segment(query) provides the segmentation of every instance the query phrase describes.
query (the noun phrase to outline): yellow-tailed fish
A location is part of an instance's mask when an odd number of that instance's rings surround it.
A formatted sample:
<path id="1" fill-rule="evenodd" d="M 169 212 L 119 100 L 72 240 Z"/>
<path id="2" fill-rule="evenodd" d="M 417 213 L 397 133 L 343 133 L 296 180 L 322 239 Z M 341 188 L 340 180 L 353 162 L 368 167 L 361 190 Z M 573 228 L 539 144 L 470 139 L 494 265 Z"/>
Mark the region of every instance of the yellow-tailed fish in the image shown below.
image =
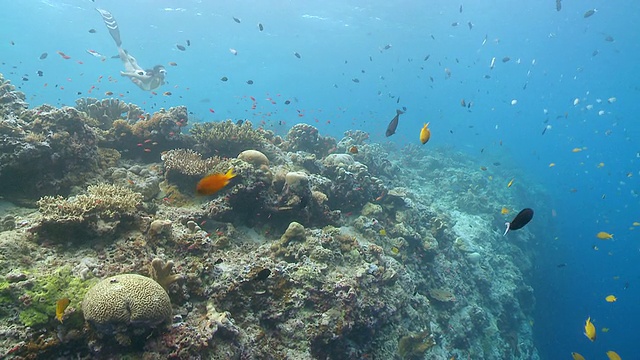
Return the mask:
<path id="1" fill-rule="evenodd" d="M 586 319 L 585 328 L 584 326 L 585 331 L 584 333 L 587 338 L 592 342 L 596 340 L 596 331 L 595 327 L 592 322 L 591 324 L 590 317 L 588 317 L 587 321 Z"/>
<path id="2" fill-rule="evenodd" d="M 508 182 L 507 187 L 509 188 L 513 185 L 515 178 L 512 179 Z"/>
<path id="3" fill-rule="evenodd" d="M 614 239 L 613 238 L 613 234 L 612 234 L 605 232 L 601 232 L 603 231 L 596 233 L 596 237 L 602 240 Z"/>
<path id="4" fill-rule="evenodd" d="M 585 359 L 581 354 L 574 352 L 571 353 L 573 360 L 585 360 Z"/>
<path id="5" fill-rule="evenodd" d="M 614 351 L 611 351 L 611 350 L 606 353 L 609 359 L 610 360 L 621 360 L 621 357 Z"/>
<path id="6" fill-rule="evenodd" d="M 612 295 L 609 295 L 605 297 L 605 300 L 608 302 L 616 302 L 617 300 L 616 296 Z"/>
<path id="7" fill-rule="evenodd" d="M 550 168 L 556 166 L 556 164 L 552 162 L 553 163 L 551 163 L 548 165 Z"/>
<path id="8" fill-rule="evenodd" d="M 420 142 L 423 144 L 427 143 L 429 141 L 430 137 L 430 130 L 428 129 L 428 125 L 431 123 L 426 123 L 421 130 L 420 135 Z"/>
<path id="9" fill-rule="evenodd" d="M 63 316 L 66 309 L 70 303 L 70 300 L 67 298 L 63 298 L 56 301 L 56 319 L 62 323 L 63 321 Z"/>
<path id="10" fill-rule="evenodd" d="M 640 222 L 636 222 L 638 221 L 634 222 L 631 224 L 634 226 L 640 226 Z"/>

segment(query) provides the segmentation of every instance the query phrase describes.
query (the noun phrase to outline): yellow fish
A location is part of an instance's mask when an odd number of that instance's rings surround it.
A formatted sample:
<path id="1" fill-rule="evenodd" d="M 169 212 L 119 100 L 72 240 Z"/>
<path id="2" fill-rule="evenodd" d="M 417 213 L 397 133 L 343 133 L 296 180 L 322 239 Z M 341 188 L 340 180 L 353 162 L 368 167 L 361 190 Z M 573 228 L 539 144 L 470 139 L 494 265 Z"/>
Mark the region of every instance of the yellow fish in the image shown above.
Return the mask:
<path id="1" fill-rule="evenodd" d="M 556 166 L 556 164 L 552 162 L 553 163 L 551 163 L 548 165 L 550 168 Z"/>
<path id="2" fill-rule="evenodd" d="M 605 300 L 608 302 L 613 302 L 617 301 L 617 298 L 613 295 L 610 295 L 606 296 Z"/>
<path id="3" fill-rule="evenodd" d="M 601 330 L 601 332 L 606 333 L 608 333 L 610 329 L 606 327 L 603 327 Z"/>
<path id="4" fill-rule="evenodd" d="M 582 148 L 576 148 L 572 149 L 572 152 L 577 153 L 582 151 Z"/>
<path id="5" fill-rule="evenodd" d="M 380 235 L 382 236 L 386 236 L 387 234 L 386 230 L 385 229 L 381 229 L 379 232 Z"/>
<path id="6" fill-rule="evenodd" d="M 70 303 L 70 300 L 67 298 L 61 298 L 63 299 L 59 299 L 56 303 L 56 319 L 62 323 L 63 321 L 63 316 L 66 309 Z"/>
<path id="7" fill-rule="evenodd" d="M 640 226 L 640 222 L 636 222 L 638 221 L 634 222 L 631 224 L 634 226 Z"/>
<path id="8" fill-rule="evenodd" d="M 596 233 L 597 238 L 604 240 L 613 239 L 613 234 L 612 234 L 605 232 L 601 232 L 603 231 Z"/>
<path id="9" fill-rule="evenodd" d="M 589 316 L 585 324 L 585 331 L 584 333 L 587 338 L 592 342 L 596 340 L 596 330 L 594 326 L 591 322 Z"/>
<path id="10" fill-rule="evenodd" d="M 504 206 L 501 210 L 501 214 L 504 215 L 510 214 L 509 213 L 509 209 L 505 207 Z"/>
<path id="11" fill-rule="evenodd" d="M 422 144 L 424 144 L 428 142 L 431 136 L 430 131 L 427 126 L 431 123 L 426 123 L 421 130 L 420 135 L 420 140 Z"/>
<path id="12" fill-rule="evenodd" d="M 607 355 L 610 360 L 621 360 L 621 357 L 614 351 L 610 351 L 612 350 L 606 352 Z"/>
<path id="13" fill-rule="evenodd" d="M 573 360 L 585 360 L 585 359 L 581 354 L 574 352 L 571 353 Z"/>
<path id="14" fill-rule="evenodd" d="M 597 166 L 597 168 L 601 168 L 605 166 L 606 165 L 602 162 L 600 162 Z"/>
<path id="15" fill-rule="evenodd" d="M 513 185 L 515 178 L 514 178 L 512 179 L 511 179 L 507 185 L 508 189 L 509 188 Z"/>

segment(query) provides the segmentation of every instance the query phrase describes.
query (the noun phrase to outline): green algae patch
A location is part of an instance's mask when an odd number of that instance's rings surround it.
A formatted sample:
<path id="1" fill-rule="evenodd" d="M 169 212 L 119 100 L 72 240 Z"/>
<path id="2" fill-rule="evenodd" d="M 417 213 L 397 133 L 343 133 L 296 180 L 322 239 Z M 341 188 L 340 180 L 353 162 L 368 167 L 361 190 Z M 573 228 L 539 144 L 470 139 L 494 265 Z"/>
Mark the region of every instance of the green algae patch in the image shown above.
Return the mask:
<path id="1" fill-rule="evenodd" d="M 85 281 L 72 275 L 70 267 L 63 267 L 52 273 L 41 276 L 35 275 L 30 287 L 24 293 L 20 298 L 23 310 L 19 313 L 19 319 L 25 326 L 34 327 L 40 327 L 44 326 L 55 317 L 57 300 L 67 297 L 70 301 L 69 307 L 79 308 L 82 300 L 89 288 L 93 283 L 92 281 Z"/>

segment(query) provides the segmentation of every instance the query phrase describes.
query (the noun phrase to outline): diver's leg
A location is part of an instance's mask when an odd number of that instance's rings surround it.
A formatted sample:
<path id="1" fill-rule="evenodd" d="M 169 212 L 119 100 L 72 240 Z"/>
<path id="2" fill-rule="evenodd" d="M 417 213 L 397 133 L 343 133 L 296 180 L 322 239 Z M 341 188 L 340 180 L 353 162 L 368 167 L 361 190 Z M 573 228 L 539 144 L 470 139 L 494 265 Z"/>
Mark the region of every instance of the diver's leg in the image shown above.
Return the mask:
<path id="1" fill-rule="evenodd" d="M 101 15 L 105 24 L 109 31 L 117 46 L 120 47 L 122 43 L 119 30 L 118 25 L 114 17 L 109 11 L 101 9 L 96 9 Z"/>

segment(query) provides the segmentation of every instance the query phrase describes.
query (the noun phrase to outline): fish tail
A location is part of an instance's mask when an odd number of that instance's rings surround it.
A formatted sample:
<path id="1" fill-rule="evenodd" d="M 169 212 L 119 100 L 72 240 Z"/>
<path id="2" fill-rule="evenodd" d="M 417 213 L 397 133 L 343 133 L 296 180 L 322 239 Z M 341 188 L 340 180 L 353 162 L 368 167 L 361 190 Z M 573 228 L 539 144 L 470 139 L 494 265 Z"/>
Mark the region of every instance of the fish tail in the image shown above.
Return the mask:
<path id="1" fill-rule="evenodd" d="M 101 15 L 105 24 L 116 44 L 119 48 L 122 44 L 118 25 L 113 15 L 109 11 L 97 8 L 96 9 Z"/>
<path id="2" fill-rule="evenodd" d="M 504 233 L 503 236 L 506 236 L 507 232 L 508 233 L 510 229 L 510 222 L 505 222 L 505 226 L 506 228 Z"/>
<path id="3" fill-rule="evenodd" d="M 231 178 L 235 177 L 236 175 L 233 168 L 230 168 L 225 175 L 226 177 L 230 179 Z"/>

